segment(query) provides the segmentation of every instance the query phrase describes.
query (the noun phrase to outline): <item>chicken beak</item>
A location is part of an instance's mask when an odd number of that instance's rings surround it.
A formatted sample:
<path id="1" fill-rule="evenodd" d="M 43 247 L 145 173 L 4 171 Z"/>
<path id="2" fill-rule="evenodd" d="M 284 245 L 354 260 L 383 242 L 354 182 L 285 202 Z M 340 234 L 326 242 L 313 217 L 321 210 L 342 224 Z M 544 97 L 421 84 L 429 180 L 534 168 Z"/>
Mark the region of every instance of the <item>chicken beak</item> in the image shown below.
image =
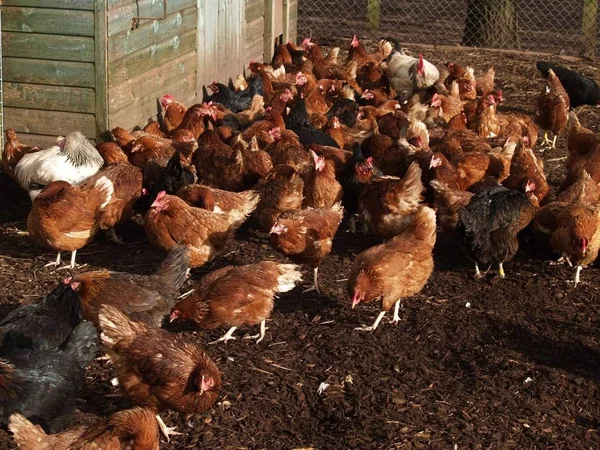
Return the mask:
<path id="1" fill-rule="evenodd" d="M 352 304 L 351 309 L 353 309 L 359 304 L 361 300 L 360 295 L 356 292 L 355 292 L 352 299 Z"/>

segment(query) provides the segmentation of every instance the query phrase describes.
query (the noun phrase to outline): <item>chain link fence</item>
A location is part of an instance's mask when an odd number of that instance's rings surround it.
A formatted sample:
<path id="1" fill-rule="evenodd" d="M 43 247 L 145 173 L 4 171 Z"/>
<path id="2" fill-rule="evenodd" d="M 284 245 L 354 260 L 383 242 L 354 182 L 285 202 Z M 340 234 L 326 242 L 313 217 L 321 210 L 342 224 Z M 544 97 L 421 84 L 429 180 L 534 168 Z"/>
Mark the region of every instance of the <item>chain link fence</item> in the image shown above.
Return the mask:
<path id="1" fill-rule="evenodd" d="M 323 44 L 341 38 L 351 38 L 354 33 L 360 37 L 377 39 L 387 36 L 395 37 L 404 44 L 461 45 L 475 47 L 515 49 L 579 56 L 596 57 L 600 35 L 597 25 L 598 8 L 600 0 L 298 0 L 298 37 L 311 36 Z"/>

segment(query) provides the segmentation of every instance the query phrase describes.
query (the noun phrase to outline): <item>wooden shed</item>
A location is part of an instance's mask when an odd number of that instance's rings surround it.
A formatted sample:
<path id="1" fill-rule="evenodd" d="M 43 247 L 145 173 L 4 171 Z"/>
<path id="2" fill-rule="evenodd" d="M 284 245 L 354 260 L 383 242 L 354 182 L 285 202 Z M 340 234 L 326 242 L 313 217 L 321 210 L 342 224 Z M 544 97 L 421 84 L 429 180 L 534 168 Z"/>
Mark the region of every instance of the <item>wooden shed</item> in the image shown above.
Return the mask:
<path id="1" fill-rule="evenodd" d="M 116 126 L 127 128 L 142 126 L 158 114 L 158 98 L 167 92 L 189 105 L 201 100 L 203 85 L 236 77 L 249 60 L 270 60 L 275 41 L 296 40 L 297 0 L 0 0 L 2 4 L 2 29 L 4 116 L 4 128 L 15 128 L 23 142 L 47 145 L 54 141 L 57 135 L 80 129 L 92 140 L 102 139 L 106 131 Z"/>

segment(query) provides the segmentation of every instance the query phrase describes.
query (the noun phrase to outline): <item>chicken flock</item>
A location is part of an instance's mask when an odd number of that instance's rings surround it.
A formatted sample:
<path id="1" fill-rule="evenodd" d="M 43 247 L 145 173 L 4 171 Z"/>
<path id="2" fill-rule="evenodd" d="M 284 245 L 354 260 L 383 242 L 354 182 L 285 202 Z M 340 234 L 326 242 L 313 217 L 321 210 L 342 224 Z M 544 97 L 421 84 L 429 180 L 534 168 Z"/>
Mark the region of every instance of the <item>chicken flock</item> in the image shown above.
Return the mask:
<path id="1" fill-rule="evenodd" d="M 187 107 L 168 94 L 161 98 L 162 113 L 142 130 L 112 129 L 114 140 L 93 146 L 79 131 L 57 139 L 55 146 L 45 149 L 20 144 L 14 130 L 7 130 L 2 171 L 28 191 L 33 204 L 26 224 L 29 237 L 57 252 L 56 266 L 60 265 L 62 252 L 71 252 L 70 269 L 76 268 L 76 253 L 102 229 L 116 242 L 122 242 L 114 229 L 131 220 L 144 228 L 149 244 L 168 252 L 162 264 L 152 276 L 108 271 L 79 272 L 64 279 L 39 303 L 19 307 L 0 322 L 0 420 L 10 428 L 20 449 L 159 449 L 159 430 L 168 438 L 175 433 L 158 415 L 167 409 L 193 415 L 212 408 L 219 394 L 222 373 L 199 343 L 161 328 L 163 320 L 191 322 L 200 329 L 229 328 L 218 343 L 233 339 L 236 328 L 246 325 L 257 326 L 256 342 L 263 340 L 276 297 L 303 282 L 302 264 L 313 271 L 309 290 L 319 291 L 318 268 L 330 252 L 344 216 L 352 233 L 373 233 L 383 242 L 358 254 L 349 271 L 347 289 L 350 307 L 381 299 L 381 311 L 367 331 L 374 331 L 393 306 L 392 323 L 398 323 L 401 300 L 420 293 L 434 270 L 433 252 L 438 234 L 464 249 L 480 278 L 487 267 L 496 264 L 500 278 L 519 247 L 518 233 L 529 226 L 568 263 L 576 266 L 574 284 L 579 282 L 581 269 L 596 259 L 600 246 L 600 147 L 596 134 L 582 126 L 572 108 L 600 103 L 600 90 L 595 82 L 570 70 L 541 61 L 536 65 L 544 79 L 534 115 L 500 111 L 504 93 L 495 87 L 493 67 L 481 75 L 450 61 L 441 71 L 421 55 L 411 56 L 393 39 L 382 39 L 374 53 L 368 53 L 356 35 L 351 41 L 346 64 L 339 62 L 337 47 L 326 54 L 310 39 L 278 46 L 270 64 L 250 62 L 248 79 L 240 75 L 231 87 L 214 81 L 204 102 Z M 88 427 L 69 428 L 85 370 L 98 352 L 100 339 L 114 367 L 119 387 L 135 406 Z M 235 232 L 248 218 L 270 235 L 270 245 L 291 260 L 288 264 L 268 260 L 214 270 L 195 282 L 193 291 L 179 295 L 191 269 L 206 264 L 235 237 Z M 568 150 L 565 179 L 552 201 L 541 158 L 534 152 L 540 128 L 545 132 L 542 145 L 554 147 L 557 136 L 567 128 Z"/>

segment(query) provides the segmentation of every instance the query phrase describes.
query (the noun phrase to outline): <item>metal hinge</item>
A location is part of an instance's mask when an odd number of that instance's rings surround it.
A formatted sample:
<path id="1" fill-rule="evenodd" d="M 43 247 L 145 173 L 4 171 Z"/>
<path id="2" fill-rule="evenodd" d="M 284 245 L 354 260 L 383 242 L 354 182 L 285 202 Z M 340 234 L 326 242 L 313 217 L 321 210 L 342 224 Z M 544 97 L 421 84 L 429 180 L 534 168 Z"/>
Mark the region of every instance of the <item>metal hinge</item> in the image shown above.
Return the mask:
<path id="1" fill-rule="evenodd" d="M 149 17 L 137 16 L 132 18 L 132 30 L 136 29 L 140 26 L 139 25 L 140 20 L 162 20 L 167 18 L 167 0 L 163 0 L 163 13 L 162 17 Z"/>

